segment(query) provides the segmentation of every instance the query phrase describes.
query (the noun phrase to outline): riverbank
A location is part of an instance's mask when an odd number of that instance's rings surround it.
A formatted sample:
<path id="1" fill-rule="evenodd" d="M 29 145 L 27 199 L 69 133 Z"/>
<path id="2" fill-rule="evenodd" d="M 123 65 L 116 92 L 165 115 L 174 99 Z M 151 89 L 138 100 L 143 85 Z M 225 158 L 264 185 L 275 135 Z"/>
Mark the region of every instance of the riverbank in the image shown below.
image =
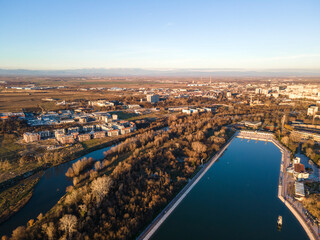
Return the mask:
<path id="1" fill-rule="evenodd" d="M 22 207 L 26 205 L 31 198 L 32 197 L 34 188 L 39 181 L 42 176 L 43 176 L 44 172 L 40 172 L 35 175 L 31 176 L 28 178 L 23 180 L 18 184 L 2 192 L 1 191 L 0 198 L 1 202 L 0 207 L 0 224 L 7 220 L 13 215 L 19 211 Z"/>
<path id="2" fill-rule="evenodd" d="M 287 174 L 288 174 L 286 170 L 289 165 L 290 161 L 290 152 L 284 147 L 276 140 L 272 141 L 280 150 L 282 154 L 281 167 L 280 175 L 279 180 L 279 187 L 278 196 L 279 198 L 288 208 L 297 219 L 300 223 L 306 232 L 308 236 L 311 240 L 315 240 L 320 239 L 316 232 L 314 227 L 307 219 L 302 208 L 299 209 L 294 206 L 298 205 L 295 200 L 294 200 L 288 195 L 287 190 L 287 180 L 288 178 Z"/>
<path id="3" fill-rule="evenodd" d="M 145 240 L 150 239 L 150 238 L 157 230 L 161 225 L 168 217 L 193 188 L 205 174 L 210 168 L 221 156 L 230 144 L 234 138 L 235 136 L 236 138 L 237 133 L 235 133 L 225 144 L 222 149 L 211 158 L 200 170 L 191 180 L 177 195 L 160 213 L 143 232 L 139 235 L 137 239 L 140 240 Z"/>
<path id="4" fill-rule="evenodd" d="M 285 162 L 284 159 L 290 162 L 290 154 L 274 137 L 272 133 L 261 133 L 257 135 L 257 132 L 245 131 L 240 131 L 235 134 L 221 150 L 221 151 L 214 156 L 198 173 L 179 193 L 167 206 L 152 222 L 141 234 L 137 239 L 150 239 L 163 223 L 192 189 L 198 182 L 213 164 L 216 160 L 220 158 L 223 153 L 233 140 L 236 137 L 244 139 L 259 141 L 272 142 L 280 151 L 282 156 L 281 163 L 280 180 L 284 170 L 287 168 L 281 165 Z M 285 183 L 284 181 L 279 181 L 279 187 L 278 196 L 280 200 L 284 202 L 286 206 L 292 213 L 301 225 L 307 234 L 310 239 L 314 240 L 319 239 L 315 233 L 310 227 L 307 222 L 290 202 L 286 201 L 282 195 L 286 187 L 282 187 Z"/>
<path id="5" fill-rule="evenodd" d="M 315 227 L 306 219 L 308 219 L 305 215 L 302 207 L 298 208 L 299 204 L 292 198 L 288 195 L 287 190 L 288 178 L 288 174 L 286 170 L 290 163 L 290 151 L 283 146 L 271 133 L 267 133 L 248 131 L 240 131 L 239 138 L 272 142 L 280 151 L 282 156 L 281 158 L 280 173 L 279 178 L 278 197 L 286 206 L 291 212 L 299 222 L 311 240 L 315 240 L 320 239 L 316 232 Z"/>
<path id="6" fill-rule="evenodd" d="M 41 171 L 44 171 L 49 168 L 53 167 L 58 166 L 67 162 L 73 161 L 73 160 L 97 150 L 111 146 L 123 141 L 128 138 L 133 137 L 143 132 L 152 130 L 155 131 L 168 126 L 162 123 L 162 125 L 140 129 L 132 133 L 112 138 L 109 137 L 105 139 L 99 139 L 98 143 L 92 146 L 87 147 L 85 143 L 86 142 L 80 143 L 85 147 L 79 151 L 72 152 L 72 150 L 64 149 L 68 151 L 69 155 L 64 156 L 63 160 L 62 160 L 55 164 L 45 164 L 34 169 L 23 173 L 19 175 L 4 181 L 0 183 L 0 192 L 1 192 L 15 185 L 19 182 Z M 59 149 L 57 153 L 59 154 Z"/>
<path id="7" fill-rule="evenodd" d="M 8 219 L 0 225 L 0 233 L 3 235 L 7 235 L 11 233 L 17 226 L 26 224 L 28 220 L 32 219 L 36 219 L 40 213 L 44 214 L 48 212 L 65 194 L 65 188 L 73 184 L 72 179 L 65 176 L 66 171 L 70 168 L 75 161 L 79 160 L 84 157 L 91 157 L 97 160 L 101 160 L 105 158 L 104 152 L 108 151 L 113 144 L 122 140 L 123 141 L 127 138 L 133 135 L 129 135 L 124 138 L 118 138 L 108 142 L 100 145 L 88 153 L 70 161 L 52 167 L 45 170 L 45 175 L 41 178 L 39 183 L 35 186 L 34 190 L 34 194 L 24 207 L 20 208 L 20 211 L 17 211 L 12 217 Z M 163 129 L 163 125 L 159 126 L 155 126 L 151 129 L 149 128 L 143 129 L 142 128 L 143 132 L 152 130 Z M 139 133 L 138 130 L 135 135 Z"/>

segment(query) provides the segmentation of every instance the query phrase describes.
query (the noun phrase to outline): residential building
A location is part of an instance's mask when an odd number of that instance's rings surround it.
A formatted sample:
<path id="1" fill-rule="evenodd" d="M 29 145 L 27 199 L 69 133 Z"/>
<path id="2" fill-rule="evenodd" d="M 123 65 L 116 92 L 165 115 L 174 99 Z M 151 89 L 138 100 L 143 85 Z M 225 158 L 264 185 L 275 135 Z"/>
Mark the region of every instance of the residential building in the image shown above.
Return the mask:
<path id="1" fill-rule="evenodd" d="M 96 106 L 103 107 L 112 106 L 116 105 L 112 102 L 111 102 L 104 100 L 100 100 L 96 101 L 89 101 L 88 105 L 89 104 L 91 106 Z"/>
<path id="2" fill-rule="evenodd" d="M 316 114 L 319 110 L 317 106 L 309 106 L 308 111 L 307 109 L 307 114 L 308 116 L 312 116 L 316 115 Z"/>
<path id="3" fill-rule="evenodd" d="M 31 142 L 35 142 L 40 140 L 40 135 L 37 133 L 33 133 L 27 132 L 25 133 L 24 133 L 23 137 L 25 142 L 29 143 Z"/>
<path id="4" fill-rule="evenodd" d="M 60 140 L 59 141 L 63 144 L 71 144 L 75 142 L 75 139 L 73 135 L 62 135 L 64 136 L 60 136 Z"/>
<path id="5" fill-rule="evenodd" d="M 147 101 L 151 103 L 155 103 L 159 102 L 159 95 L 147 95 Z"/>
<path id="6" fill-rule="evenodd" d="M 292 134 L 297 137 L 299 137 L 304 140 L 313 139 L 315 141 L 320 142 L 320 134 L 315 133 L 311 132 L 298 130 L 293 130 L 295 131 L 291 131 L 291 135 Z"/>
<path id="7" fill-rule="evenodd" d="M 293 173 L 294 175 L 297 180 L 303 180 L 309 178 L 309 173 L 306 172 L 305 169 L 304 165 L 300 163 L 296 163 L 298 164 L 294 164 L 294 171 Z"/>
<path id="8" fill-rule="evenodd" d="M 129 127 L 121 129 L 121 134 L 123 135 L 131 132 L 131 128 Z"/>
<path id="9" fill-rule="evenodd" d="M 128 105 L 126 106 L 130 109 L 136 109 L 141 108 L 141 106 L 136 104 L 130 104 L 132 105 Z"/>
<path id="10" fill-rule="evenodd" d="M 47 138 L 51 137 L 51 132 L 49 131 L 39 131 L 38 134 L 39 134 L 41 139 Z"/>
<path id="11" fill-rule="evenodd" d="M 68 134 L 70 134 L 74 132 L 79 132 L 80 130 L 80 128 L 78 127 L 71 127 L 69 128 L 68 129 Z"/>
<path id="12" fill-rule="evenodd" d="M 93 134 L 93 138 L 102 138 L 106 137 L 106 135 L 105 131 L 97 131 L 99 132 L 94 132 Z"/>
<path id="13" fill-rule="evenodd" d="M 83 132 L 90 132 L 95 130 L 95 125 L 87 125 L 82 127 Z"/>
<path id="14" fill-rule="evenodd" d="M 54 130 L 54 135 L 58 140 L 59 136 L 66 134 L 65 133 L 65 129 L 56 129 L 58 130 Z"/>
<path id="15" fill-rule="evenodd" d="M 118 119 L 118 115 L 114 114 L 112 116 L 112 120 L 117 121 Z"/>
<path id="16" fill-rule="evenodd" d="M 91 139 L 91 134 L 89 133 L 85 134 L 82 134 L 78 135 L 78 141 L 83 142 L 81 141 L 86 141 Z"/>
<path id="17" fill-rule="evenodd" d="M 108 136 L 118 136 L 119 134 L 119 129 L 116 129 L 108 131 Z"/>

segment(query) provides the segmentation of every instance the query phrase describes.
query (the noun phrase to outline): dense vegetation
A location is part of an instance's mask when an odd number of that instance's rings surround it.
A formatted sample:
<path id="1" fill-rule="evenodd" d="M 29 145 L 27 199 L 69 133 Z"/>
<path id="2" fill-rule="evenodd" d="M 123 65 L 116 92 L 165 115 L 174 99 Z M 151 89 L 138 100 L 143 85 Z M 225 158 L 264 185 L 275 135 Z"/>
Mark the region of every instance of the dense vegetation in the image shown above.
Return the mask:
<path id="1" fill-rule="evenodd" d="M 306 183 L 306 185 L 305 185 L 308 190 L 309 194 L 303 201 L 303 204 L 306 209 L 307 209 L 312 216 L 319 220 L 320 218 L 320 193 L 319 195 L 320 189 L 320 184 L 318 183 Z"/>
<path id="2" fill-rule="evenodd" d="M 214 117 L 211 113 L 191 116 L 173 116 L 167 121 L 170 127 L 169 131 L 150 131 L 128 139 L 108 152 L 105 159 L 92 170 L 89 178 L 84 178 L 82 182 L 74 181 L 74 186 L 68 188 L 68 192 L 50 212 L 36 221 L 32 221 L 27 227 L 19 227 L 13 233 L 13 238 L 36 239 L 68 238 L 77 239 L 127 239 L 136 236 L 175 195 L 195 173 L 200 165 L 202 160 L 207 161 L 212 154 L 219 150 L 232 133 L 223 126 L 231 122 L 229 118 Z"/>
<path id="3" fill-rule="evenodd" d="M 83 142 L 74 144 L 64 148 L 48 151 L 43 147 L 37 143 L 27 144 L 17 142 L 18 140 L 25 131 L 30 131 L 33 129 L 26 125 L 24 121 L 15 121 L 9 120 L 4 121 L 0 120 L 0 130 L 2 134 L 0 137 L 0 182 L 40 167 L 46 167 L 59 164 L 81 156 L 88 152 L 111 145 L 126 138 L 151 129 L 156 129 L 165 126 L 161 119 L 156 122 L 142 120 L 136 121 L 136 124 L 139 129 L 135 132 L 126 135 L 122 135 L 114 137 L 108 137 L 101 139 L 93 139 Z M 7 174 L 10 170 L 11 174 Z"/>

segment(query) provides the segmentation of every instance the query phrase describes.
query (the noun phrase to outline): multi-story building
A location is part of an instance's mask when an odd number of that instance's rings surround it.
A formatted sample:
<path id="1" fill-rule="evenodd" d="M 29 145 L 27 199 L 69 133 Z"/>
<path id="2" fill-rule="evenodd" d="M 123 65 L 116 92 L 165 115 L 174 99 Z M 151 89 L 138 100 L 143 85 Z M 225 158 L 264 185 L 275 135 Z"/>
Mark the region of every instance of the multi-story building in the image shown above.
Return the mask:
<path id="1" fill-rule="evenodd" d="M 118 115 L 114 114 L 112 116 L 112 120 L 117 121 L 118 119 Z"/>
<path id="2" fill-rule="evenodd" d="M 308 110 L 307 111 L 307 115 L 309 116 L 313 116 L 319 111 L 318 107 L 313 105 L 314 106 L 309 106 Z"/>
<path id="3" fill-rule="evenodd" d="M 320 134 L 315 133 L 311 132 L 298 130 L 293 130 L 295 131 L 291 131 L 291 134 L 304 140 L 313 139 L 315 141 L 320 142 Z"/>
<path id="4" fill-rule="evenodd" d="M 119 134 L 119 129 L 116 129 L 108 131 L 108 136 L 118 136 Z"/>
<path id="5" fill-rule="evenodd" d="M 78 135 L 78 141 L 83 142 L 81 141 L 86 141 L 91 139 L 91 134 L 89 133 L 85 134 Z"/>
<path id="6" fill-rule="evenodd" d="M 95 130 L 95 125 L 86 125 L 88 126 L 83 126 L 82 128 L 83 132 L 90 132 Z"/>
<path id="7" fill-rule="evenodd" d="M 155 103 L 159 102 L 159 95 L 155 95 L 151 94 L 153 95 L 147 95 L 147 101 L 151 103 Z"/>
<path id="8" fill-rule="evenodd" d="M 63 129 L 56 129 L 58 130 L 54 130 L 54 134 L 55 138 L 57 138 L 58 140 L 59 136 L 61 136 L 65 134 L 65 130 Z"/>
<path id="9" fill-rule="evenodd" d="M 255 91 L 256 94 L 261 94 L 262 93 L 262 89 L 260 88 L 256 88 Z"/>
<path id="10" fill-rule="evenodd" d="M 30 142 L 35 142 L 40 140 L 40 135 L 37 133 L 33 133 L 27 132 L 25 133 L 24 133 L 23 137 L 25 142 L 29 143 Z"/>
<path id="11" fill-rule="evenodd" d="M 72 127 L 68 128 L 68 134 L 70 134 L 74 132 L 79 132 L 80 128 L 78 127 Z"/>
<path id="12" fill-rule="evenodd" d="M 75 139 L 73 135 L 62 135 L 64 136 L 60 136 L 60 140 L 59 141 L 63 144 L 70 144 L 75 142 Z"/>
<path id="13" fill-rule="evenodd" d="M 116 105 L 112 102 L 111 102 L 104 100 L 99 100 L 95 101 L 89 101 L 88 105 L 89 104 L 91 106 L 96 106 L 103 107 L 112 106 Z"/>
<path id="14" fill-rule="evenodd" d="M 38 134 L 39 134 L 41 139 L 47 138 L 51 137 L 51 132 L 49 131 L 39 131 Z"/>
<path id="15" fill-rule="evenodd" d="M 131 132 L 131 128 L 129 127 L 121 129 L 121 134 L 123 135 Z"/>
<path id="16" fill-rule="evenodd" d="M 106 137 L 106 135 L 105 131 L 97 131 L 99 132 L 94 132 L 93 134 L 93 138 L 102 138 Z"/>

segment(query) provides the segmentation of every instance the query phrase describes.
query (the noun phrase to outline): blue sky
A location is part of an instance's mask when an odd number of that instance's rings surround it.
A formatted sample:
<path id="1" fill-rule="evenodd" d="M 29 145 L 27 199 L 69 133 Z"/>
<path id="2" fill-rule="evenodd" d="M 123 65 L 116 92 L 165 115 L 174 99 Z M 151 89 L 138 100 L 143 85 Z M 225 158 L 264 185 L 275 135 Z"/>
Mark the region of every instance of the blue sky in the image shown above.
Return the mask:
<path id="1" fill-rule="evenodd" d="M 280 68 L 311 68 L 320 69 L 320 0 L 196 0 L 192 1 L 158 0 L 59 0 L 0 0 L 0 68 L 51 69 L 90 68 L 129 68 L 133 67 L 142 68 L 234 68 L 257 69 Z"/>

